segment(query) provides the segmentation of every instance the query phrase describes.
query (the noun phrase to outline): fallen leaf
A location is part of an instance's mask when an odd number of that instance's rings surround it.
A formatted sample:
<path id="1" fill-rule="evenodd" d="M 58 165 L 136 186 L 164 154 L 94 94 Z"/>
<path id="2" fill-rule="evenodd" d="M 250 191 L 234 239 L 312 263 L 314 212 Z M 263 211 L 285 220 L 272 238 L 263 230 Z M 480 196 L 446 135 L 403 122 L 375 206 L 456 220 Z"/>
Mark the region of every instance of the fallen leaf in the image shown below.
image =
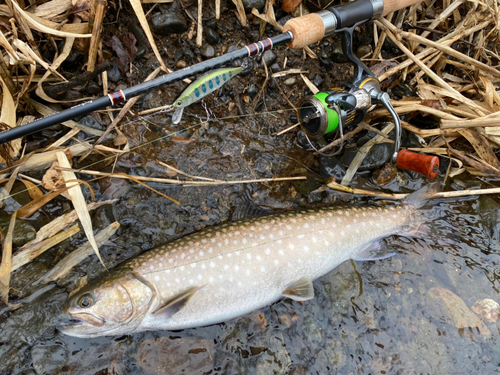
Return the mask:
<path id="1" fill-rule="evenodd" d="M 2 300 L 6 305 L 8 302 L 8 297 L 10 286 L 10 278 L 12 263 L 12 243 L 13 235 L 17 211 L 11 217 L 8 231 L 3 244 L 2 261 L 0 268 L 0 293 L 2 296 Z"/>

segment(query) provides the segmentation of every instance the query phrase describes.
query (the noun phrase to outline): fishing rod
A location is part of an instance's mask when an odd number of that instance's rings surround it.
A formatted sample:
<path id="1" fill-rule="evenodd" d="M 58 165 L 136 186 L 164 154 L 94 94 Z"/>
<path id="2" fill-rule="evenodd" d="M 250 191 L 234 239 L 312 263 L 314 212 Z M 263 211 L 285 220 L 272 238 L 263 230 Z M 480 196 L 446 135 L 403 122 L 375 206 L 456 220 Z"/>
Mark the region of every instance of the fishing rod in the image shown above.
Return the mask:
<path id="1" fill-rule="evenodd" d="M 331 7 L 321 11 L 289 20 L 284 26 L 283 33 L 246 46 L 238 50 L 185 68 L 144 83 L 111 93 L 106 96 L 92 100 L 0 133 L 0 144 L 29 135 L 44 129 L 107 107 L 116 105 L 160 87 L 203 73 L 241 59 L 258 55 L 277 46 L 285 44 L 292 48 L 303 48 L 337 32 L 343 32 L 343 50 L 355 65 L 357 71 L 362 73 L 355 77 L 348 94 L 355 98 L 354 91 L 364 90 L 369 94 L 370 103 L 384 105 L 394 118 L 396 125 L 396 146 L 393 160 L 402 168 L 412 170 L 432 178 L 437 175 L 438 166 L 437 157 L 426 156 L 399 149 L 401 126 L 398 115 L 392 108 L 388 94 L 380 91 L 378 81 L 369 70 L 352 52 L 352 33 L 355 27 L 372 19 L 377 19 L 389 13 L 423 1 L 421 0 L 357 0 L 350 3 Z M 342 128 L 349 105 L 334 98 L 337 92 L 330 92 L 324 103 L 325 111 L 333 107 L 337 113 L 337 128 Z M 303 129 L 307 130 L 307 123 L 318 114 L 302 116 L 299 115 Z M 366 112 L 366 105 L 361 107 L 350 99 L 351 110 Z M 369 81 L 366 85 L 358 81 L 366 76 Z M 321 115 L 320 106 L 316 111 Z M 398 158 L 404 154 L 406 158 Z"/>

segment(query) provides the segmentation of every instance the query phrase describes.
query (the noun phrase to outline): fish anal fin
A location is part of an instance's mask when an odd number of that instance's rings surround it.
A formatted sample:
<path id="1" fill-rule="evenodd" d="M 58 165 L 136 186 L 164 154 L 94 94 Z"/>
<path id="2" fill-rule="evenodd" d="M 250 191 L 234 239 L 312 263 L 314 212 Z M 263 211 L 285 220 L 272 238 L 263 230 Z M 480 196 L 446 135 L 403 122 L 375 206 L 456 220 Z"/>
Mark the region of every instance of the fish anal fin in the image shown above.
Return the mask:
<path id="1" fill-rule="evenodd" d="M 167 319 L 173 317 L 176 313 L 182 309 L 193 295 L 204 286 L 200 287 L 196 287 L 190 288 L 184 292 L 174 297 L 165 304 L 158 309 L 153 313 L 153 316 L 158 317 L 162 317 L 163 319 Z"/>
<path id="2" fill-rule="evenodd" d="M 314 298 L 314 290 L 313 285 L 311 280 L 308 276 L 304 276 L 295 282 L 289 285 L 282 293 L 283 296 L 290 298 L 296 301 L 305 301 Z"/>
<path id="3" fill-rule="evenodd" d="M 381 246 L 379 241 L 374 242 L 368 245 L 359 253 L 352 259 L 358 261 L 372 261 L 385 259 L 395 255 L 395 252 L 386 253 L 382 254 L 381 251 Z"/>

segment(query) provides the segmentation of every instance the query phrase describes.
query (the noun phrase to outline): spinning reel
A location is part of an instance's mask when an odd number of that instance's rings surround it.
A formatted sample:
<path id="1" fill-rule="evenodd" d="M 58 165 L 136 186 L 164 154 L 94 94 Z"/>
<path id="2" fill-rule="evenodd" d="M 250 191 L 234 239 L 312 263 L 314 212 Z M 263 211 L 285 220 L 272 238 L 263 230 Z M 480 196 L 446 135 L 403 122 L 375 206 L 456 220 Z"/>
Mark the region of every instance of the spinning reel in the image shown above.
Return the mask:
<path id="1" fill-rule="evenodd" d="M 311 139 L 317 139 L 329 134 L 339 132 L 341 141 L 339 148 L 334 154 L 341 152 L 343 144 L 343 133 L 345 128 L 354 126 L 362 121 L 367 111 L 374 105 L 380 104 L 384 106 L 392 116 L 395 127 L 395 147 L 392 161 L 400 168 L 414 171 L 431 179 L 435 178 L 439 169 L 439 160 L 437 156 L 424 155 L 405 150 L 400 150 L 402 128 L 400 118 L 392 106 L 389 95 L 381 90 L 379 81 L 357 56 L 352 51 L 353 30 L 360 24 L 356 24 L 351 27 L 337 30 L 342 33 L 342 46 L 344 54 L 354 65 L 354 76 L 351 83 L 342 85 L 342 87 L 318 93 L 312 96 L 307 96 L 300 104 L 298 111 L 298 118 L 302 128 L 307 137 Z"/>

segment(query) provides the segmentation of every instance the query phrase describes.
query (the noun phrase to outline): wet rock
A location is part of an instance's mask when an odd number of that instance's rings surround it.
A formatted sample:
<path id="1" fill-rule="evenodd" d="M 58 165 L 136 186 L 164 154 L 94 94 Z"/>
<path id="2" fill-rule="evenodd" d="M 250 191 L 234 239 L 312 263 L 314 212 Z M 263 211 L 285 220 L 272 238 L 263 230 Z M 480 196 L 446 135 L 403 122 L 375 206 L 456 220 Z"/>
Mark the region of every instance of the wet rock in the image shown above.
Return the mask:
<path id="1" fill-rule="evenodd" d="M 220 40 L 220 37 L 218 33 L 212 28 L 207 26 L 206 28 L 205 26 L 205 36 L 208 43 L 214 45 L 219 44 Z"/>
<path id="2" fill-rule="evenodd" d="M 319 181 L 318 180 L 316 175 L 311 173 L 312 172 L 308 172 L 306 175 L 307 179 L 305 180 L 299 180 L 293 181 L 293 185 L 299 193 L 303 195 L 303 196 L 307 196 L 313 191 L 317 189 L 321 186 L 321 182 Z"/>
<path id="3" fill-rule="evenodd" d="M 360 58 L 362 58 L 371 54 L 372 52 L 372 47 L 369 45 L 359 46 L 356 52 L 356 55 Z"/>
<path id="4" fill-rule="evenodd" d="M 352 307 L 350 299 L 353 297 L 358 296 L 360 292 L 361 279 L 358 272 L 354 267 L 357 263 L 349 262 L 344 262 L 339 266 L 320 280 L 321 284 L 323 285 L 325 292 L 331 302 L 336 308 L 336 313 L 347 313 Z"/>
<path id="5" fill-rule="evenodd" d="M 118 66 L 118 64 L 114 63 L 113 63 L 111 69 L 107 71 L 108 77 L 108 79 L 112 82 L 116 83 L 117 82 L 121 79 L 121 72 Z"/>
<path id="6" fill-rule="evenodd" d="M 346 170 L 338 158 L 335 156 L 320 155 L 319 160 L 319 172 L 322 178 L 326 180 L 332 177 L 334 177 L 336 181 L 341 181 L 345 174 Z"/>
<path id="7" fill-rule="evenodd" d="M 477 180 L 464 180 L 457 178 L 453 178 L 453 180 L 451 186 L 454 190 L 469 190 L 480 189 L 481 187 L 481 182 Z"/>
<path id="8" fill-rule="evenodd" d="M 277 55 L 271 50 L 267 50 L 269 51 L 265 51 L 262 57 L 268 67 L 269 67 L 274 64 L 277 58 Z"/>
<path id="9" fill-rule="evenodd" d="M 332 366 L 334 370 L 338 371 L 342 369 L 347 363 L 347 357 L 342 343 L 334 339 L 329 338 L 325 342 L 325 350 Z"/>
<path id="10" fill-rule="evenodd" d="M 13 242 L 14 246 L 19 247 L 32 240 L 36 238 L 36 229 L 28 222 L 24 220 L 20 219 L 16 219 L 15 228 L 14 226 Z M 2 216 L 0 219 L 0 225 L 5 235 L 7 234 L 10 221 L 10 216 Z"/>
<path id="11" fill-rule="evenodd" d="M 185 61 L 183 60 L 178 60 L 176 64 L 176 67 L 180 69 L 182 69 L 186 67 L 187 65 Z"/>
<path id="12" fill-rule="evenodd" d="M 280 64 L 275 63 L 270 66 L 272 67 L 270 67 L 273 72 L 279 72 L 281 69 L 279 65 Z"/>
<path id="13" fill-rule="evenodd" d="M 479 300 L 475 302 L 471 309 L 474 312 L 481 317 L 484 322 L 489 323 L 495 323 L 500 315 L 500 305 L 495 301 L 491 299 L 482 299 L 484 300 Z"/>
<path id="14" fill-rule="evenodd" d="M 211 58 L 215 56 L 215 50 L 213 46 L 209 44 L 205 44 L 201 47 L 200 51 L 202 56 L 206 58 Z"/>
<path id="15" fill-rule="evenodd" d="M 322 77 L 318 74 L 316 74 L 314 78 L 313 83 L 315 86 L 319 88 L 323 82 L 324 81 Z"/>
<path id="16" fill-rule="evenodd" d="M 409 183 L 408 177 L 402 171 L 398 171 L 396 175 L 396 180 L 399 186 L 407 186 Z"/>
<path id="17" fill-rule="evenodd" d="M 432 318 L 442 323 L 449 324 L 461 329 L 477 328 L 482 336 L 486 339 L 490 337 L 491 333 L 481 319 L 470 310 L 462 299 L 452 292 L 450 290 L 438 287 L 428 290 L 426 297 L 426 311 Z"/>
<path id="18" fill-rule="evenodd" d="M 82 118 L 78 121 L 80 124 L 94 128 L 94 129 L 103 130 L 103 126 L 92 116 L 88 115 Z"/>
<path id="19" fill-rule="evenodd" d="M 249 96 L 253 98 L 257 93 L 258 92 L 257 88 L 255 84 L 250 84 L 248 87 L 247 92 Z"/>
<path id="20" fill-rule="evenodd" d="M 154 339 L 146 340 L 141 343 L 138 350 L 138 358 L 137 365 L 143 374 L 163 374 L 167 368 L 169 373 L 203 374 L 212 371 L 215 357 L 215 346 L 214 341 L 195 337 L 186 337 L 174 339 L 166 337 L 161 337 Z"/>
<path id="21" fill-rule="evenodd" d="M 288 86 L 292 86 L 296 83 L 296 79 L 292 77 L 293 78 L 289 78 L 284 81 L 284 84 Z"/>
<path id="22" fill-rule="evenodd" d="M 124 179 L 107 177 L 98 181 L 101 191 L 103 199 L 119 199 L 127 194 L 130 188 L 130 182 Z"/>
<path id="23" fill-rule="evenodd" d="M 188 26 L 184 17 L 177 13 L 164 13 L 155 15 L 151 20 L 153 31 L 161 35 L 168 35 L 176 33 L 181 33 L 187 31 Z"/>
<path id="24" fill-rule="evenodd" d="M 394 145 L 385 143 L 377 144 L 372 147 L 366 156 L 358 169 L 359 171 L 370 170 L 374 169 L 379 168 L 389 161 L 394 149 Z M 350 147 L 345 150 L 341 158 L 341 160 L 345 167 L 348 168 L 356 155 L 358 154 L 358 149 L 354 147 Z"/>
<path id="25" fill-rule="evenodd" d="M 395 178 L 397 173 L 397 168 L 391 163 L 386 163 L 382 168 L 377 170 L 373 172 L 373 177 L 377 184 L 381 186 L 385 186 Z"/>
<path id="26" fill-rule="evenodd" d="M 32 358 L 33 362 L 33 366 L 35 370 L 37 375 L 48 374 L 53 374 L 59 372 L 66 363 L 68 355 L 66 349 L 63 345 L 57 344 L 52 344 L 50 345 L 37 345 L 32 348 L 31 353 Z"/>
<path id="27" fill-rule="evenodd" d="M 85 91 L 87 94 L 94 95 L 100 94 L 102 93 L 102 89 L 100 85 L 93 81 L 89 81 L 85 89 Z"/>
<path id="28" fill-rule="evenodd" d="M 260 11 L 264 6 L 266 2 L 264 1 L 266 0 L 242 0 L 243 5 L 245 9 L 245 10 L 250 11 L 254 8 L 255 8 Z"/>
<path id="29" fill-rule="evenodd" d="M 337 47 L 332 51 L 331 56 L 330 55 L 332 61 L 336 63 L 346 63 L 350 61 L 348 59 L 343 52 L 341 47 Z"/>
<path id="30" fill-rule="evenodd" d="M 483 229 L 486 233 L 490 240 L 493 245 L 498 245 L 500 241 L 500 206 L 495 199 L 487 195 L 482 195 L 479 199 L 479 214 L 483 222 Z"/>

